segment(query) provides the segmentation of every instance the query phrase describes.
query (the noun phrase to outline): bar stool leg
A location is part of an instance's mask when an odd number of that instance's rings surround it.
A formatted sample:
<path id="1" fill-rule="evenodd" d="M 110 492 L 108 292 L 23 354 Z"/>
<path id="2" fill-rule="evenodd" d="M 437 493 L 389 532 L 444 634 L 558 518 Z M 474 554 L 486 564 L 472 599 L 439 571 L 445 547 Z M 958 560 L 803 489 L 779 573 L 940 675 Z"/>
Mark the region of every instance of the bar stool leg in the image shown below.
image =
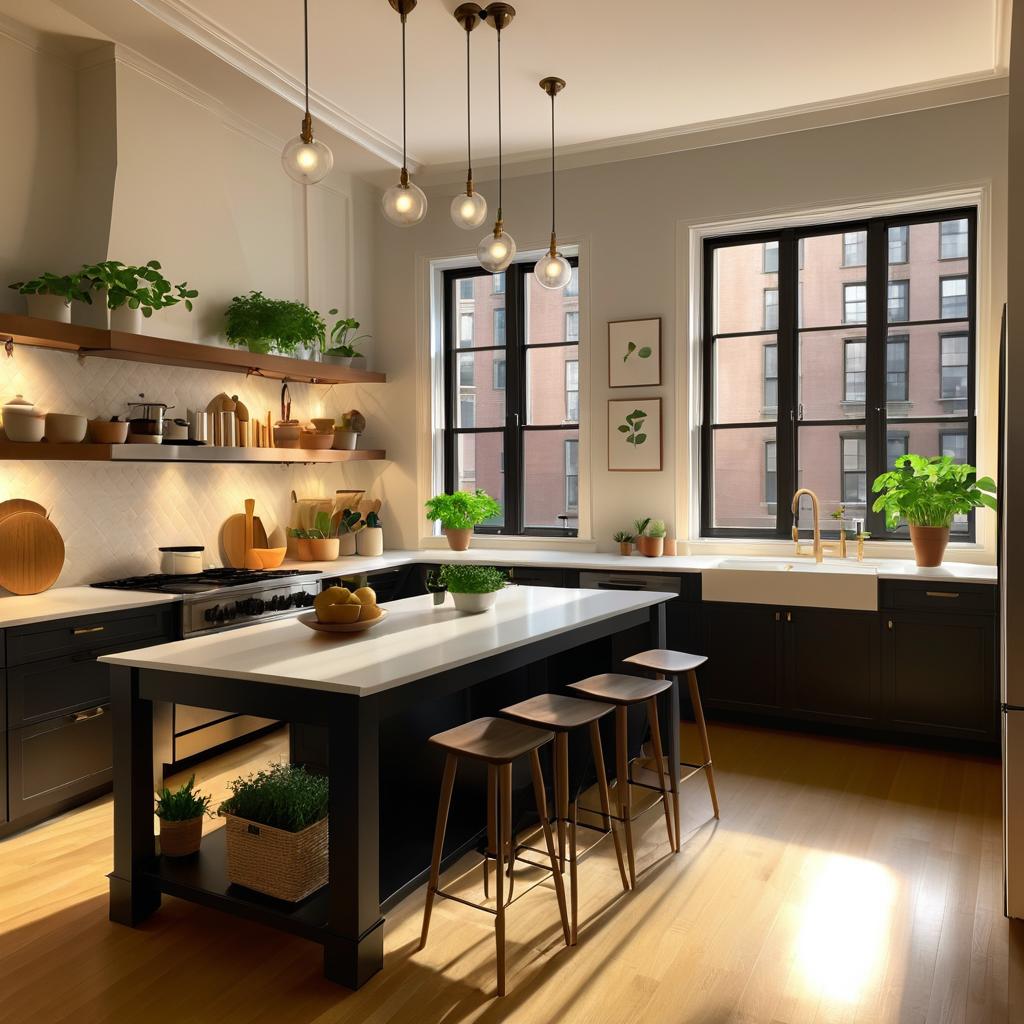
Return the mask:
<path id="1" fill-rule="evenodd" d="M 488 773 L 487 792 L 486 796 L 487 804 L 487 816 L 485 856 L 483 862 L 483 884 L 484 898 L 489 899 L 489 885 L 490 855 L 496 853 L 497 836 L 495 824 L 496 818 L 495 791 Z"/>
<path id="2" fill-rule="evenodd" d="M 578 898 L 577 875 L 577 800 L 571 802 L 569 830 L 569 854 L 570 876 L 571 910 L 571 936 L 570 945 L 577 946 L 578 928 Z"/>
<path id="3" fill-rule="evenodd" d="M 558 845 L 559 869 L 564 872 L 565 866 L 566 831 L 569 814 L 568 746 L 568 733 L 559 731 L 554 738 L 554 781 Z"/>
<path id="4" fill-rule="evenodd" d="M 503 770 L 500 776 L 501 786 L 500 801 L 502 820 L 502 831 L 504 838 L 504 845 L 502 849 L 502 856 L 507 859 L 508 866 L 506 872 L 508 880 L 508 889 L 506 899 L 510 902 L 513 894 L 514 880 L 513 872 L 515 857 L 515 846 L 512 825 L 512 778 L 511 765 L 507 765 L 507 771 Z M 504 860 L 502 865 L 504 869 Z"/>
<path id="5" fill-rule="evenodd" d="M 670 804 L 670 790 L 668 784 L 668 769 L 665 765 L 660 734 L 660 725 L 656 699 L 652 697 L 647 703 L 654 758 L 657 767 L 658 783 L 662 796 L 662 800 L 670 849 L 674 851 L 677 849 L 672 823 L 672 816 Z"/>
<path id="6" fill-rule="evenodd" d="M 548 816 L 545 790 L 538 751 L 535 749 L 530 752 L 531 770 L 537 812 L 540 820 L 551 865 L 565 943 L 570 945 L 570 935 L 562 876 L 558 869 L 557 857 Z"/>
<path id="7" fill-rule="evenodd" d="M 593 720 L 590 724 L 590 736 L 602 812 L 602 828 L 611 831 L 621 882 L 624 890 L 629 892 L 629 884 L 626 873 L 618 831 L 609 816 L 610 812 L 610 800 L 599 723 Z"/>
<path id="8" fill-rule="evenodd" d="M 702 747 L 706 775 L 715 818 L 720 818 L 719 806 L 714 778 L 711 753 L 703 710 L 695 671 L 691 669 L 688 673 L 689 690 L 699 736 Z"/>
<path id="9" fill-rule="evenodd" d="M 619 812 L 624 828 L 629 871 L 630 886 L 634 889 L 636 884 L 635 869 L 635 858 L 630 817 L 630 794 L 628 752 L 628 722 L 627 707 L 619 705 L 615 709 L 616 741 L 616 793 Z"/>
<path id="10" fill-rule="evenodd" d="M 424 948 L 426 944 L 434 896 L 438 886 L 444 839 L 457 765 L 457 757 L 450 753 L 446 755 L 436 821 L 430 873 L 427 890 L 425 908 L 421 934 L 420 949 Z"/>

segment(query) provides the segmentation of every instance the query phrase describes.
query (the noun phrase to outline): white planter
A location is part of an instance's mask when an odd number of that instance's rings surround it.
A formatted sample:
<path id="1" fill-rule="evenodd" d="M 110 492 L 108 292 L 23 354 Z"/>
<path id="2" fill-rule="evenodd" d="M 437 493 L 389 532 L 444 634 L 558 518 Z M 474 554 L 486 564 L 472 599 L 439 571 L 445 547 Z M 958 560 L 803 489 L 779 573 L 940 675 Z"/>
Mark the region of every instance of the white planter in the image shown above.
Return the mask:
<path id="1" fill-rule="evenodd" d="M 353 431 L 347 431 L 340 428 L 336 427 L 334 433 L 333 449 L 338 450 L 356 450 L 358 435 Z"/>
<path id="2" fill-rule="evenodd" d="M 378 557 L 383 554 L 383 533 L 382 528 L 378 527 L 371 528 L 367 527 L 356 534 L 356 548 L 359 556 Z"/>
<path id="3" fill-rule="evenodd" d="M 356 554 L 356 542 L 357 534 L 353 533 L 344 533 L 339 536 L 340 545 L 339 557 L 351 556 Z"/>
<path id="4" fill-rule="evenodd" d="M 110 310 L 110 329 L 124 333 L 143 334 L 143 317 L 141 309 L 132 309 L 126 304 L 118 308 Z"/>
<path id="5" fill-rule="evenodd" d="M 345 367 L 351 367 L 354 357 L 350 356 L 342 356 L 329 354 L 325 353 L 322 357 L 322 361 L 326 363 L 337 365 Z"/>
<path id="6" fill-rule="evenodd" d="M 66 323 L 71 323 L 71 307 L 61 296 L 46 294 L 25 295 L 29 316 L 37 318 Z"/>
<path id="7" fill-rule="evenodd" d="M 468 613 L 479 613 L 491 609 L 495 603 L 498 591 L 493 591 L 484 593 L 460 593 L 450 592 L 457 610 Z"/>

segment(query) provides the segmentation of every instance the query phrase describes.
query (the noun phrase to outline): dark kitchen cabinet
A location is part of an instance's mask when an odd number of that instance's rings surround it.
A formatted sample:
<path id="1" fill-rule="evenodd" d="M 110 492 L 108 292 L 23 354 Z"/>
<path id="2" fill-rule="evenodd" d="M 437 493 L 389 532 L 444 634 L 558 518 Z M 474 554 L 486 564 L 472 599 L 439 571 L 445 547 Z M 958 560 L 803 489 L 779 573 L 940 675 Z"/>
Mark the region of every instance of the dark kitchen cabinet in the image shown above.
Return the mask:
<path id="1" fill-rule="evenodd" d="M 4 825 L 8 819 L 7 753 L 6 696 L 6 674 L 4 669 L 0 667 L 0 826 Z M 2 649 L 2 631 L 0 631 L 0 649 Z"/>
<path id="2" fill-rule="evenodd" d="M 706 707 L 774 714 L 781 712 L 783 697 L 782 674 L 783 667 L 781 621 L 782 612 L 771 606 L 705 602 L 701 608 L 702 627 L 700 652 L 708 656 L 708 661 L 699 671 L 702 699 Z"/>

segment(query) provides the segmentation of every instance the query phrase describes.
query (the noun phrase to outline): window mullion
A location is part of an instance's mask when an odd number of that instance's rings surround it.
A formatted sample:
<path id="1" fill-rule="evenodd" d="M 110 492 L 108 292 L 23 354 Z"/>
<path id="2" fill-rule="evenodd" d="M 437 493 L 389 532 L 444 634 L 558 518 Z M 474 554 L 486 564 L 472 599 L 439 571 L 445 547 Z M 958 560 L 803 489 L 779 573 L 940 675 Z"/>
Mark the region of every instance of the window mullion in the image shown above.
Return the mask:
<path id="1" fill-rule="evenodd" d="M 886 425 L 886 381 L 888 326 L 888 234 L 886 222 L 876 219 L 868 224 L 867 259 L 867 321 L 866 330 L 867 346 L 865 420 L 866 452 L 866 529 L 881 537 L 885 529 L 883 515 L 871 511 L 872 495 L 871 486 L 877 475 L 884 471 L 887 464 Z"/>
<path id="2" fill-rule="evenodd" d="M 778 271 L 779 315 L 777 342 L 778 380 L 778 395 L 776 428 L 777 492 L 775 533 L 781 537 L 788 536 L 790 527 L 790 501 L 797 488 L 797 412 L 798 390 L 798 340 L 797 336 L 798 302 L 798 245 L 795 231 L 787 230 L 781 233 L 779 243 Z"/>
<path id="3" fill-rule="evenodd" d="M 504 460 L 505 472 L 505 532 L 514 535 L 522 534 L 523 525 L 523 484 L 524 464 L 522 428 L 525 422 L 526 364 L 525 333 L 525 292 L 522 265 L 514 264 L 505 272 L 506 328 L 506 419 Z"/>

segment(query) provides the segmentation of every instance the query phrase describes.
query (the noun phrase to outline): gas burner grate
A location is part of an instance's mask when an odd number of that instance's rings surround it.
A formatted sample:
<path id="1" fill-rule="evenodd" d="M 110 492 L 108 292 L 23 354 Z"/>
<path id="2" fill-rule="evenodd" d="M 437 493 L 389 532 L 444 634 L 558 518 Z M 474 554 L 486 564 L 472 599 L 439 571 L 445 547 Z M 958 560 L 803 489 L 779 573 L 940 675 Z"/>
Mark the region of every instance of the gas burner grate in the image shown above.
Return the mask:
<path id="1" fill-rule="evenodd" d="M 92 583 L 95 588 L 181 594 L 200 593 L 217 589 L 273 582 L 303 575 L 303 571 L 298 569 L 250 570 L 227 568 L 215 568 L 192 574 L 164 574 L 156 573 Z"/>

